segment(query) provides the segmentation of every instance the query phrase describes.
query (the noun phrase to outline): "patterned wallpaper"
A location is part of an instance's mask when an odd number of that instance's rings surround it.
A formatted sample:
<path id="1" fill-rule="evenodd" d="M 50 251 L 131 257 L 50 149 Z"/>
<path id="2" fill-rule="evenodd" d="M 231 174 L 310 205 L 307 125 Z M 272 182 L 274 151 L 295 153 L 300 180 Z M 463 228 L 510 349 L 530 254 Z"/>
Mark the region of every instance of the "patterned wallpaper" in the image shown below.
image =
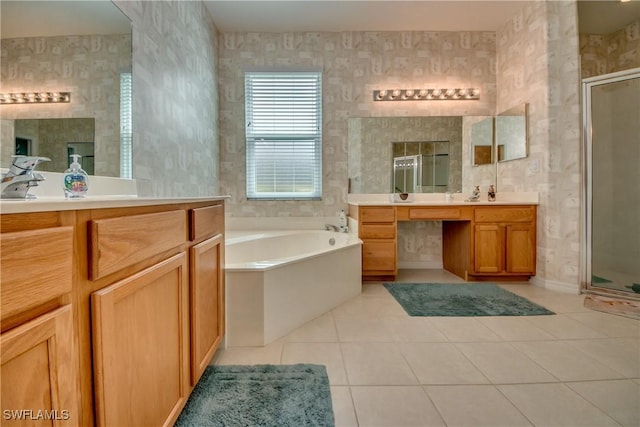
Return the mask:
<path id="1" fill-rule="evenodd" d="M 580 241 L 580 122 L 578 36 L 577 27 L 577 9 L 575 2 L 530 2 L 497 32 L 497 56 L 498 60 L 497 83 L 497 112 L 525 102 L 529 103 L 529 157 L 497 164 L 497 191 L 539 191 L 537 246 L 538 252 L 536 281 L 546 286 L 575 291 L 579 289 Z"/>
<path id="2" fill-rule="evenodd" d="M 138 191 L 141 196 L 206 196 L 219 194 L 219 157 L 216 71 L 217 63 L 216 52 L 217 34 L 203 3 L 192 1 L 171 1 L 115 0 L 116 5 L 133 21 L 133 125 L 133 175 L 138 184 Z"/>
<path id="3" fill-rule="evenodd" d="M 618 31 L 606 35 L 590 34 L 580 34 L 579 39 L 580 44 L 581 66 L 582 78 L 590 77 L 628 69 L 640 67 L 640 19 L 638 19 Z"/>
<path id="4" fill-rule="evenodd" d="M 1 119 L 70 118 L 95 118 L 95 138 L 96 174 L 108 176 L 120 176 L 119 93 L 119 73 L 131 71 L 131 35 L 117 35 L 67 36 L 5 39 L 1 40 L 0 87 L 1 92 L 18 92 L 39 90 L 50 91 L 71 91 L 71 102 L 67 104 L 23 105 L 1 106 L 0 113 Z M 5 143 L 13 141 L 2 139 L 2 167 L 11 162 L 4 154 L 11 149 L 4 149 Z M 3 120 L 3 126 L 10 126 L 11 122 Z"/>
<path id="5" fill-rule="evenodd" d="M 229 32 L 220 34 L 219 55 L 220 120 L 222 193 L 233 195 L 227 209 L 232 216 L 335 216 L 346 204 L 348 172 L 348 119 L 353 117 L 489 115 L 494 113 L 495 97 L 495 32 L 436 32 L 244 33 Z M 247 201 L 245 194 L 245 165 L 243 71 L 257 69 L 317 69 L 323 71 L 323 197 L 321 201 Z M 474 86 L 481 89 L 481 100 L 475 101 L 372 102 L 372 90 L 381 88 L 438 87 Z"/>

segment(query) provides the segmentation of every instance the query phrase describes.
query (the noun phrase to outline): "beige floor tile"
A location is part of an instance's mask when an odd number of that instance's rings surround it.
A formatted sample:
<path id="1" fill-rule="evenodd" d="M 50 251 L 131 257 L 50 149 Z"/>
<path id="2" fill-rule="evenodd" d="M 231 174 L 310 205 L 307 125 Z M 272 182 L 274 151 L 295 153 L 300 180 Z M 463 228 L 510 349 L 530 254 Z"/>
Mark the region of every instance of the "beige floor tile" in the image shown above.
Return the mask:
<path id="1" fill-rule="evenodd" d="M 493 386 L 483 385 L 457 385 L 453 386 L 425 386 L 425 389 L 447 426 L 466 426 L 507 427 L 528 426 L 532 425 L 515 407 L 508 399 Z"/>
<path id="2" fill-rule="evenodd" d="M 590 310 L 584 306 L 584 295 L 574 295 L 561 293 L 547 290 L 547 293 L 540 297 L 534 296 L 526 297 L 533 302 L 543 306 L 557 314 L 561 314 L 585 312 L 589 312 Z"/>
<path id="3" fill-rule="evenodd" d="M 283 364 L 310 363 L 315 364 L 325 365 L 329 379 L 331 385 L 346 385 L 348 384 L 343 361 L 341 349 L 339 343 L 293 343 L 289 342 L 284 344 L 281 362 Z"/>
<path id="4" fill-rule="evenodd" d="M 399 349 L 395 344 L 387 343 L 342 343 L 341 346 L 348 380 L 350 385 L 413 385 L 418 383 L 417 379 L 406 362 Z"/>
<path id="5" fill-rule="evenodd" d="M 446 426 L 428 398 L 424 390 L 420 387 L 394 386 L 396 387 L 351 387 L 354 404 L 360 427 L 374 426 L 397 427 L 426 426 Z"/>
<path id="6" fill-rule="evenodd" d="M 626 427 L 635 427 L 640 426 L 640 384 L 629 380 L 612 380 L 610 381 L 599 381 L 589 382 L 567 383 L 568 386 L 619 423 Z"/>
<path id="7" fill-rule="evenodd" d="M 470 384 L 488 384 L 489 380 L 458 350 L 454 344 L 448 343 L 407 343 L 399 345 L 402 353 L 421 384 L 427 385 Z"/>
<path id="8" fill-rule="evenodd" d="M 486 326 L 499 336 L 502 340 L 511 341 L 545 340 L 554 338 L 552 335 L 537 327 L 526 319 L 529 316 L 504 316 L 496 317 L 491 316 L 487 317 L 478 317 L 477 320 L 482 324 Z"/>
<path id="9" fill-rule="evenodd" d="M 450 342 L 470 342 L 493 341 L 501 341 L 500 337 L 490 329 L 481 323 L 475 317 L 431 317 L 433 325 L 444 334 Z"/>
<path id="10" fill-rule="evenodd" d="M 230 365 L 234 364 L 243 365 L 268 364 L 280 364 L 281 357 L 282 353 L 283 341 L 279 340 L 264 347 L 235 347 L 223 349 L 219 351 L 220 354 L 214 359 L 214 364 L 219 365 Z"/>
<path id="11" fill-rule="evenodd" d="M 290 342 L 337 342 L 338 338 L 335 324 L 331 313 L 326 313 L 291 332 L 291 333 L 284 337 L 284 340 Z"/>
<path id="12" fill-rule="evenodd" d="M 497 387 L 535 426 L 552 426 L 563 427 L 584 426 L 595 427 L 620 426 L 615 421 L 583 398 L 564 384 L 525 384 L 521 385 L 502 385 Z"/>
<path id="13" fill-rule="evenodd" d="M 624 375 L 616 371 L 592 358 L 585 353 L 579 352 L 567 341 L 540 341 L 538 342 L 528 342 L 512 343 L 513 346 L 524 353 L 540 366 L 562 381 L 578 381 L 585 380 L 618 379 L 624 378 Z"/>
<path id="14" fill-rule="evenodd" d="M 614 370 L 621 373 L 628 378 L 636 378 L 640 377 L 640 338 L 608 338 L 610 339 L 586 340 L 579 340 L 567 341 L 570 345 L 580 350 L 592 358 Z"/>
<path id="15" fill-rule="evenodd" d="M 565 315 L 561 315 L 538 316 L 528 316 L 527 320 L 538 328 L 542 329 L 556 338 L 561 339 L 575 339 L 598 338 L 605 338 L 605 335 L 584 324 Z"/>
<path id="16" fill-rule="evenodd" d="M 620 316 L 599 312 L 593 311 L 584 313 L 572 313 L 567 316 L 609 337 L 631 337 L 640 338 L 640 321 Z"/>
<path id="17" fill-rule="evenodd" d="M 542 368 L 521 352 L 517 350 L 509 343 L 461 343 L 455 345 L 471 362 L 477 368 L 494 384 L 538 383 L 549 382 L 556 382 L 559 380 Z"/>
<path id="18" fill-rule="evenodd" d="M 400 342 L 444 342 L 448 339 L 435 326 L 430 318 L 426 317 L 384 317 L 380 319 L 385 329 L 390 335 L 393 341 Z"/>
<path id="19" fill-rule="evenodd" d="M 375 317 L 382 316 L 408 316 L 404 310 L 391 295 L 387 293 L 387 295 L 366 296 L 362 295 L 356 297 L 336 308 L 332 311 L 333 315 L 336 320 L 340 317 L 345 316 Z"/>
<path id="20" fill-rule="evenodd" d="M 378 283 L 379 282 L 371 283 L 365 282 L 362 287 L 362 296 L 388 296 L 389 294 L 382 284 L 382 282 Z"/>
<path id="21" fill-rule="evenodd" d="M 454 274 L 442 269 L 400 269 L 396 278 L 395 282 L 405 282 L 428 283 L 464 283 L 464 280 L 455 275 Z"/>
<path id="22" fill-rule="evenodd" d="M 335 322 L 338 333 L 339 342 L 393 342 L 394 339 L 390 331 L 386 328 L 385 323 L 382 318 L 377 318 L 370 316 L 355 316 L 341 315 L 335 317 Z"/>
<path id="23" fill-rule="evenodd" d="M 343 386 L 330 386 L 335 423 L 335 427 L 358 427 L 358 424 L 349 387 Z"/>

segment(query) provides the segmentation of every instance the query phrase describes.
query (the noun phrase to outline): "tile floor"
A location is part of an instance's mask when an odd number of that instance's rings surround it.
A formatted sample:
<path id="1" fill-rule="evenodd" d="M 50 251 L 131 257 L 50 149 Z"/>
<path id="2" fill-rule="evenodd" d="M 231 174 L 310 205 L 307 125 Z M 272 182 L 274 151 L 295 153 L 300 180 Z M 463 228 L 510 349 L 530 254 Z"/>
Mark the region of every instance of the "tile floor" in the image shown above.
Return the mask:
<path id="1" fill-rule="evenodd" d="M 553 316 L 503 317 L 409 317 L 380 283 L 365 283 L 361 295 L 305 325 L 266 347 L 222 349 L 214 357 L 215 364 L 275 364 L 314 363 L 326 365 L 330 381 L 336 426 L 559 426 L 640 426 L 640 321 L 590 310 L 583 307 L 583 296 L 559 293 L 524 284 L 507 284 L 501 286 L 557 313 Z M 399 282 L 462 282 L 459 278 L 441 270 L 405 270 L 398 277 Z"/>

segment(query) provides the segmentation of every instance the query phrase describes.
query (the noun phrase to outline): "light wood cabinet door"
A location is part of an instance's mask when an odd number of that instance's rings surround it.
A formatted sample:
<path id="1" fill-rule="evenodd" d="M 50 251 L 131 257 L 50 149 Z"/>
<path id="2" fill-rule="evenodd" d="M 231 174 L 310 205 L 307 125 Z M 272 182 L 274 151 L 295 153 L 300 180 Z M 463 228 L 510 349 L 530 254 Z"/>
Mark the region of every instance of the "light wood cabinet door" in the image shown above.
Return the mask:
<path id="1" fill-rule="evenodd" d="M 92 316 L 96 417 L 96 425 L 101 426 L 153 426 L 172 425 L 183 407 L 189 392 L 189 352 L 188 331 L 189 319 L 187 263 L 185 253 L 181 253 L 92 294 Z"/>
<path id="2" fill-rule="evenodd" d="M 223 235 L 218 235 L 190 248 L 190 305 L 191 333 L 191 384 L 195 385 L 209 363 L 222 340 L 224 333 L 224 256 Z"/>
<path id="3" fill-rule="evenodd" d="M 73 332 L 72 311 L 70 305 L 66 305 L 6 332 L 0 337 L 1 359 L 1 405 L 3 426 L 43 426 L 47 425 L 60 426 L 80 426 L 80 415 L 78 411 L 78 402 L 79 398 L 77 376 L 78 363 Z"/>
<path id="4" fill-rule="evenodd" d="M 364 240 L 362 248 L 362 257 L 363 275 L 370 273 L 373 275 L 380 274 L 396 274 L 396 245 L 395 241 L 377 240 Z"/>
<path id="5" fill-rule="evenodd" d="M 508 273 L 531 274 L 535 274 L 535 228 L 529 224 L 511 224 L 505 226 L 506 232 L 506 270 Z"/>
<path id="6" fill-rule="evenodd" d="M 504 261 L 505 253 L 504 246 L 503 227 L 496 224 L 478 224 L 475 226 L 474 239 L 474 267 L 475 273 L 501 273 L 504 269 Z"/>

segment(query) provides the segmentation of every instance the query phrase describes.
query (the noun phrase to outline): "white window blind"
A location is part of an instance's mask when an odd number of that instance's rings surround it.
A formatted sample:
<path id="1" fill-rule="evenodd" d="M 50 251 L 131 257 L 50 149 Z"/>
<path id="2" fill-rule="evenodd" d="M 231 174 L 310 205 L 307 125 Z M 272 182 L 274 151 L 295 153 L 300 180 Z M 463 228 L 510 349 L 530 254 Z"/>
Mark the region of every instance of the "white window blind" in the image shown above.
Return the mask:
<path id="1" fill-rule="evenodd" d="M 245 76 L 245 104 L 247 168 L 247 197 L 251 199 L 309 199 L 320 198 L 322 194 L 322 160 L 321 131 L 322 127 L 321 72 L 289 72 L 285 73 L 247 72 Z"/>
<path id="2" fill-rule="evenodd" d="M 131 73 L 121 73 L 120 78 L 120 167 L 120 178 L 132 178 L 132 91 L 131 87 L 132 77 Z"/>

